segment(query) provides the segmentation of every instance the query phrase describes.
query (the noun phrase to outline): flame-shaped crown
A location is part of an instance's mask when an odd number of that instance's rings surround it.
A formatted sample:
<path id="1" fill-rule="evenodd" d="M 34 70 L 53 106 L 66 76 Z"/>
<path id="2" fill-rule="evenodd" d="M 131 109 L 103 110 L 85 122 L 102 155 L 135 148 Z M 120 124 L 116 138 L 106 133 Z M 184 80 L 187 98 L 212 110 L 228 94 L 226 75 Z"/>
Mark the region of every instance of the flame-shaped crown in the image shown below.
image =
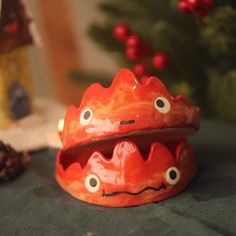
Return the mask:
<path id="1" fill-rule="evenodd" d="M 173 98 L 160 80 L 155 77 L 151 76 L 143 83 L 139 82 L 131 71 L 127 69 L 122 69 L 116 76 L 112 84 L 109 88 L 103 88 L 100 84 L 96 83 L 90 86 L 85 92 L 79 107 L 69 106 L 65 119 L 64 128 L 61 136 L 65 149 L 75 145 L 113 136 L 126 134 L 135 131 L 151 129 L 178 128 L 189 127 L 197 130 L 199 123 L 199 109 L 190 105 L 190 103 L 181 95 Z M 133 123 L 129 125 L 122 125 L 131 120 Z"/>

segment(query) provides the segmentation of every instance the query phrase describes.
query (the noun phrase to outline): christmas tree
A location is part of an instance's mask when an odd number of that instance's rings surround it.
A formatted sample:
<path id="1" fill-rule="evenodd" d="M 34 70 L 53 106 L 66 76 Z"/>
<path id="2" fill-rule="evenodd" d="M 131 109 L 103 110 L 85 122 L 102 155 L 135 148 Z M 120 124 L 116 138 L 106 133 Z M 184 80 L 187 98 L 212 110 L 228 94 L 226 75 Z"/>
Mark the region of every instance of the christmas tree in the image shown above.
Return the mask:
<path id="1" fill-rule="evenodd" d="M 232 0 L 219 1 L 207 0 L 168 0 L 164 1 L 158 0 L 117 0 L 113 1 L 105 0 L 98 6 L 105 16 L 104 21 L 92 24 L 88 32 L 92 39 L 104 49 L 111 53 L 117 59 L 121 66 L 128 67 L 141 72 L 144 66 L 148 68 L 149 74 L 156 75 L 164 82 L 174 95 L 178 93 L 184 93 L 198 104 L 202 109 L 204 114 L 213 114 L 231 120 L 236 120 L 236 70 L 235 66 L 236 56 L 236 2 Z M 127 30 L 131 32 L 132 36 L 136 35 L 151 52 L 149 56 L 144 58 L 137 56 L 134 51 L 127 52 L 128 38 L 122 41 L 116 31 L 118 26 L 123 26 L 122 30 Z M 154 57 L 158 52 L 162 52 L 161 65 L 158 57 L 154 63 Z M 168 64 L 166 64 L 164 55 L 168 55 Z M 137 43 L 133 37 L 132 43 Z"/>

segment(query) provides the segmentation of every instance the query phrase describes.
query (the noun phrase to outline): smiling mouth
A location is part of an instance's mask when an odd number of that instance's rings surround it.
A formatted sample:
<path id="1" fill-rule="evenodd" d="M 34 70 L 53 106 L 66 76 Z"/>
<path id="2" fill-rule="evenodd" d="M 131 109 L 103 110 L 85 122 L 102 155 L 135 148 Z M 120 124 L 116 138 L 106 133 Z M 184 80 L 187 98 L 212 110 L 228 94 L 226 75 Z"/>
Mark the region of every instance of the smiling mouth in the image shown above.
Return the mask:
<path id="1" fill-rule="evenodd" d="M 171 151 L 168 147 L 174 140 L 178 140 L 196 131 L 192 128 L 167 128 L 165 129 L 161 129 L 147 130 L 137 131 L 131 132 L 127 134 L 113 136 L 81 144 L 62 151 L 60 158 L 60 163 L 64 170 L 65 170 L 71 165 L 75 163 L 79 163 L 82 169 L 86 166 L 89 159 L 94 152 L 98 152 L 102 154 L 106 159 L 111 159 L 114 154 L 113 152 L 117 144 L 118 143 L 124 140 L 129 140 L 135 144 L 140 153 L 144 160 L 147 160 L 149 156 L 151 147 L 154 142 L 161 142 Z M 145 189 L 140 191 L 146 191 L 146 187 Z M 125 191 L 121 193 L 126 193 Z"/>
<path id="2" fill-rule="evenodd" d="M 146 191 L 151 190 L 156 191 L 160 191 L 161 189 L 165 189 L 167 188 L 162 182 L 160 186 L 156 188 L 157 187 L 146 187 L 139 191 L 135 192 L 121 191 L 112 192 L 108 193 L 110 192 L 105 192 L 105 190 L 103 190 L 102 196 L 105 197 L 109 197 L 118 195 L 122 194 L 133 195 L 138 195 Z"/>

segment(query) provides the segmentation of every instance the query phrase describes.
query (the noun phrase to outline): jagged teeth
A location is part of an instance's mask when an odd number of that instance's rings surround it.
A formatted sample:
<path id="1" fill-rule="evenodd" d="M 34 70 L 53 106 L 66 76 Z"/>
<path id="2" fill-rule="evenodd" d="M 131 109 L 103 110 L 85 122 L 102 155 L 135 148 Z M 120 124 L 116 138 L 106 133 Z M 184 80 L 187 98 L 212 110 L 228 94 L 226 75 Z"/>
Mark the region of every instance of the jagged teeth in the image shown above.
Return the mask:
<path id="1" fill-rule="evenodd" d="M 145 160 L 136 144 L 132 141 L 127 139 L 123 139 L 115 145 L 112 155 L 112 157 L 107 157 L 101 153 L 97 151 L 93 152 L 88 159 L 87 163 L 82 165 L 82 169 L 80 163 L 76 162 L 70 165 L 66 171 L 80 171 L 83 169 L 88 168 L 88 169 L 92 166 L 99 164 L 103 166 L 110 165 L 115 166 L 119 168 L 141 168 L 141 169 L 145 167 L 145 163 L 149 165 L 150 163 L 157 164 L 161 161 L 161 163 L 164 159 L 169 160 L 174 160 L 172 155 L 168 149 L 162 143 L 156 142 L 151 145 L 150 151 L 147 156 Z"/>

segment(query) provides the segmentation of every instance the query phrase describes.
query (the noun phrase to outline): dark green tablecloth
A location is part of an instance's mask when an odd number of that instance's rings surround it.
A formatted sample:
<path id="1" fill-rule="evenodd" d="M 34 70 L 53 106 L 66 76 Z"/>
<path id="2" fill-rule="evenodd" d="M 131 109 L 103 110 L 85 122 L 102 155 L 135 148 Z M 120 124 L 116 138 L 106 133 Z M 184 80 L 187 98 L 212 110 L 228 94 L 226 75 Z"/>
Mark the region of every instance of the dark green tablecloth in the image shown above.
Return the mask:
<path id="1" fill-rule="evenodd" d="M 114 235 L 202 235 L 236 235 L 236 125 L 213 121 L 204 121 L 200 131 L 190 139 L 195 149 L 198 165 L 198 174 L 188 188 L 181 194 L 173 198 L 160 202 L 137 207 L 114 209 L 90 205 L 76 200 L 59 188 L 53 177 L 55 156 L 55 150 L 45 150 L 32 154 L 32 160 L 28 169 L 22 175 L 12 182 L 0 185 L 0 235 Z"/>

